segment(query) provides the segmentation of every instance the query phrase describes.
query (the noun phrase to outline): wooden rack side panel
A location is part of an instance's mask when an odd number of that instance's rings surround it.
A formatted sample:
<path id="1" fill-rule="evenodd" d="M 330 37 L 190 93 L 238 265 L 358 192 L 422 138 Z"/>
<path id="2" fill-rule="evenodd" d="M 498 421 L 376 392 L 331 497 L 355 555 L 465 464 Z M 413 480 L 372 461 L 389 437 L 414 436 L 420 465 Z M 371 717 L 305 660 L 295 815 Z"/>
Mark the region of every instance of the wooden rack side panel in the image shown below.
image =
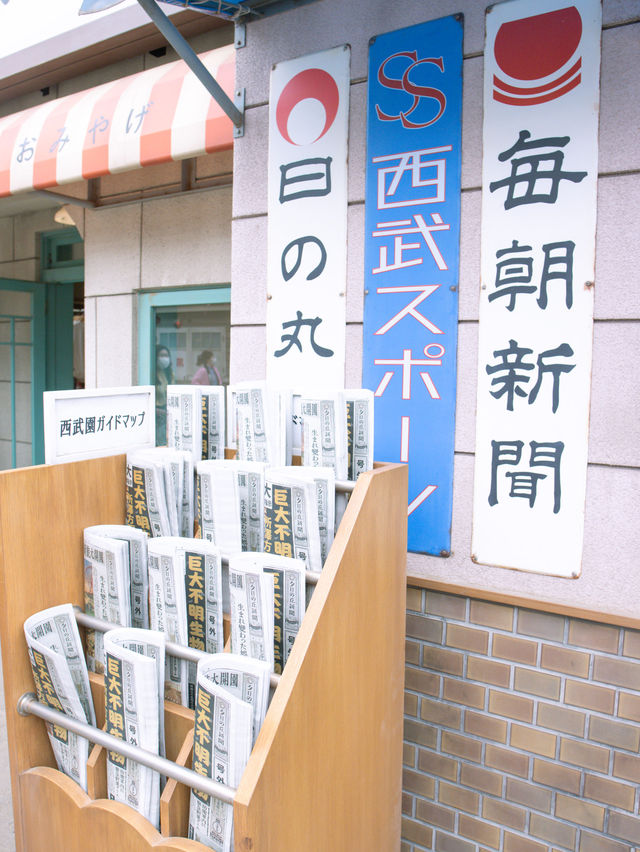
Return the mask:
<path id="1" fill-rule="evenodd" d="M 17 699 L 26 691 L 35 691 L 23 631 L 24 620 L 36 611 L 63 603 L 83 604 L 82 531 L 85 526 L 100 523 L 122 523 L 124 519 L 125 455 L 111 457 L 59 465 L 19 469 L 0 473 L 0 635 L 4 659 L 3 674 L 17 851 L 23 849 L 23 819 L 19 782 L 20 774 L 31 767 L 55 765 L 44 724 L 35 717 L 20 717 L 16 710 Z"/>
<path id="2" fill-rule="evenodd" d="M 399 849 L 400 833 L 406 579 L 407 467 L 388 465 L 361 476 L 347 509 L 242 780 L 235 801 L 235 852 L 283 852 L 288 849 L 309 852 L 365 852 Z"/>

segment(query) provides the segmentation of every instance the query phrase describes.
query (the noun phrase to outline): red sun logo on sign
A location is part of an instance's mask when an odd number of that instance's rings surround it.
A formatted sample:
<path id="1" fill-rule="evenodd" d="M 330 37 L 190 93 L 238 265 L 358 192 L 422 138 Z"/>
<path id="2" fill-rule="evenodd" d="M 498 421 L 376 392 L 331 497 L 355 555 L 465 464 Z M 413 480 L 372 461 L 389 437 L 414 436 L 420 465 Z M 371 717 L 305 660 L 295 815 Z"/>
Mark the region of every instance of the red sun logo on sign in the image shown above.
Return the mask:
<path id="1" fill-rule="evenodd" d="M 560 97 L 579 85 L 581 81 L 581 56 L 575 56 L 582 36 L 582 20 L 575 5 L 551 12 L 504 23 L 499 29 L 495 40 L 494 53 L 498 67 L 511 81 L 503 79 L 496 74 L 493 79 L 493 100 L 511 105 L 526 106 L 544 103 Z"/>
<path id="2" fill-rule="evenodd" d="M 288 142 L 295 145 L 304 144 L 290 137 L 289 128 L 289 119 L 295 107 L 307 100 L 319 101 L 323 105 L 325 116 L 324 126 L 314 140 L 308 140 L 315 142 L 327 133 L 333 123 L 337 113 L 339 104 L 339 90 L 333 77 L 327 72 L 318 68 L 310 68 L 296 74 L 284 87 L 279 97 L 276 109 L 276 122 L 281 135 Z"/>

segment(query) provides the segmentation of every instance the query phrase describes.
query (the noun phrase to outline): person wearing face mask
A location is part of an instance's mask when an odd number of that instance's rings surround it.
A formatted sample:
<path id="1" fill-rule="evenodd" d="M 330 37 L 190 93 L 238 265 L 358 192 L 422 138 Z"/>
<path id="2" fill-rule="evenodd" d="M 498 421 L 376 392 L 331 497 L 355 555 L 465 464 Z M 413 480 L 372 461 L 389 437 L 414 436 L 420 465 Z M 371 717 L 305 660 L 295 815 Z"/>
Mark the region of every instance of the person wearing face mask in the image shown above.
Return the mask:
<path id="1" fill-rule="evenodd" d="M 169 349 L 164 346 L 158 346 L 156 352 L 156 377 L 155 381 L 156 391 L 156 445 L 167 445 L 166 424 L 167 385 L 174 383 L 174 376 L 171 359 L 171 355 Z"/>
<path id="2" fill-rule="evenodd" d="M 198 357 L 197 361 L 198 369 L 195 373 L 192 380 L 192 384 L 207 385 L 218 385 L 222 383 L 220 374 L 215 364 L 215 355 L 209 350 L 204 350 Z"/>

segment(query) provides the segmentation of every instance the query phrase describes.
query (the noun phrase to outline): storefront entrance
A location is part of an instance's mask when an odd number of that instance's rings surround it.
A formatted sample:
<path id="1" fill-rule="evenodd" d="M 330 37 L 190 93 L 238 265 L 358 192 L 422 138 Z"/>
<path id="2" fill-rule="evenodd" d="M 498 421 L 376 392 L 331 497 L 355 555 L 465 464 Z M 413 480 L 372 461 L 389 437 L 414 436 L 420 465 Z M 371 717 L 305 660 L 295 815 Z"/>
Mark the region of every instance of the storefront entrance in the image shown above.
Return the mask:
<path id="1" fill-rule="evenodd" d="M 156 384 L 156 440 L 159 445 L 166 443 L 166 388 L 168 384 L 229 384 L 230 286 L 183 288 L 142 293 L 139 298 L 139 384 Z"/>

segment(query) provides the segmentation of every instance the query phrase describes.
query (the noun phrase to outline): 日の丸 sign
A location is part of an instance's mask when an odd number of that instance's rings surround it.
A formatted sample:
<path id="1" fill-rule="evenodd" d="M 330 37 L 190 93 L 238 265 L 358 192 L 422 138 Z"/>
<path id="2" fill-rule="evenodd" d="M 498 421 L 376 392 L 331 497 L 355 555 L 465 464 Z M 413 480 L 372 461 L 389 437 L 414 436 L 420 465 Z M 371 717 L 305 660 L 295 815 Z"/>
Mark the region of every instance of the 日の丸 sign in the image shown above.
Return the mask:
<path id="1" fill-rule="evenodd" d="M 576 0 L 571 6 L 557 0 L 515 0 L 495 5 L 487 12 L 484 95 L 482 240 L 476 448 L 472 557 L 476 562 L 575 578 L 580 574 L 585 501 L 592 345 L 601 16 L 601 0 Z"/>
<path id="2" fill-rule="evenodd" d="M 363 385 L 375 392 L 375 458 L 380 461 L 405 462 L 409 465 L 408 550 L 436 555 L 450 554 L 455 413 L 460 203 L 462 75 L 462 17 L 451 16 L 377 36 L 370 45 L 369 62 L 367 161 L 365 208 L 365 300 L 363 342 Z"/>
<path id="3" fill-rule="evenodd" d="M 344 388 L 347 212 L 347 154 L 350 50 L 348 45 L 276 64 L 271 75 L 269 131 L 267 302 L 267 380 L 275 386 L 294 387 L 320 385 Z"/>

